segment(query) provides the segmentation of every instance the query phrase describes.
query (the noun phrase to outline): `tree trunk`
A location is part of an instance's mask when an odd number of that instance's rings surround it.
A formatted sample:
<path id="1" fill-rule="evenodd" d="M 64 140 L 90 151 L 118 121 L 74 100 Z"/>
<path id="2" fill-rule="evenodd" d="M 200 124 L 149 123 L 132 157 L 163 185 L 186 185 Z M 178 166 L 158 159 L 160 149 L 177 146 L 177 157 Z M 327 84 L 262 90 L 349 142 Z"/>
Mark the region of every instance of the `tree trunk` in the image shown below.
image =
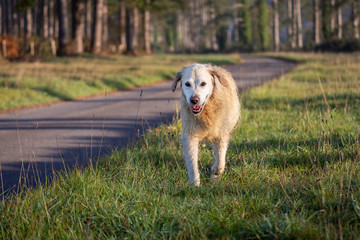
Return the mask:
<path id="1" fill-rule="evenodd" d="M 12 33 L 12 35 L 17 36 L 19 36 L 19 20 L 17 12 L 16 13 L 15 8 L 16 0 L 12 0 L 10 5 L 11 7 L 10 12 L 11 10 L 11 19 L 12 25 L 10 25 Z"/>
<path id="2" fill-rule="evenodd" d="M 278 4 L 278 0 L 273 0 L 274 14 L 274 45 L 275 51 L 279 51 L 280 49 L 280 42 L 279 25 L 279 19 Z"/>
<path id="3" fill-rule="evenodd" d="M 320 0 L 313 0 L 313 10 L 314 8 L 313 17 L 313 27 L 314 37 L 314 41 L 316 45 L 320 44 L 320 20 L 321 12 L 319 4 L 320 6 Z"/>
<path id="4" fill-rule="evenodd" d="M 76 21 L 75 15 L 76 13 L 77 0 L 71 0 L 70 5 L 71 3 L 71 30 L 71 34 L 70 38 L 75 38 Z"/>
<path id="5" fill-rule="evenodd" d="M 24 27 L 24 14 L 25 16 L 24 12 L 20 12 L 16 14 L 17 23 L 16 26 L 17 24 L 17 29 L 15 35 L 19 37 L 19 38 L 24 36 L 24 31 L 23 33 Z"/>
<path id="6" fill-rule="evenodd" d="M 37 31 L 37 17 L 38 13 L 37 0 L 33 1 L 35 2 L 35 7 L 32 8 L 32 31 L 31 35 L 36 35 Z"/>
<path id="7" fill-rule="evenodd" d="M 102 19 L 103 13 L 103 0 L 94 0 L 94 15 L 93 13 L 94 19 L 92 35 L 92 52 L 95 54 L 97 54 L 101 52 L 102 48 L 102 23 L 103 17 Z"/>
<path id="8" fill-rule="evenodd" d="M 1 23 L 1 33 L 5 35 L 7 32 L 7 25 L 6 14 L 7 16 L 6 9 L 7 11 L 6 6 L 6 0 L 0 0 L 1 6 L 1 16 L 2 14 Z"/>
<path id="9" fill-rule="evenodd" d="M 58 39 L 59 37 L 59 17 L 57 16 L 58 17 L 54 17 L 54 39 Z"/>
<path id="10" fill-rule="evenodd" d="M 337 9 L 337 13 L 338 31 L 337 35 L 339 39 L 342 39 L 342 24 L 343 26 L 342 19 L 342 9 L 340 5 L 339 5 Z"/>
<path id="11" fill-rule="evenodd" d="M 287 28 L 288 32 L 288 40 L 292 49 L 295 48 L 294 39 L 294 32 L 293 25 L 294 27 L 293 21 L 294 23 L 293 11 L 293 7 L 292 0 L 287 0 L 288 6 L 288 24 Z"/>
<path id="12" fill-rule="evenodd" d="M 133 16 L 132 14 L 133 18 L 133 43 L 132 43 L 134 48 L 137 48 L 138 44 L 139 25 L 139 19 L 138 8 L 135 7 L 133 10 Z"/>
<path id="13" fill-rule="evenodd" d="M 146 6 L 143 15 L 143 21 L 144 33 L 143 38 L 144 36 L 144 50 L 145 54 L 151 54 L 150 37 L 150 13 L 148 9 L 150 2 L 150 0 L 146 0 Z"/>
<path id="14" fill-rule="evenodd" d="M 234 28 L 233 32 L 234 40 L 235 43 L 239 42 L 240 38 L 239 33 L 239 10 L 238 6 L 235 6 L 234 9 Z"/>
<path id="15" fill-rule="evenodd" d="M 102 47 L 103 49 L 107 49 L 108 45 L 108 0 L 103 0 L 103 25 L 102 42 Z"/>
<path id="16" fill-rule="evenodd" d="M 269 34 L 268 32 L 269 22 L 267 10 L 267 5 L 266 0 L 260 0 L 259 5 L 259 30 L 260 34 L 261 48 L 262 50 L 266 50 L 268 47 L 268 40 Z"/>
<path id="17" fill-rule="evenodd" d="M 190 35 L 192 46 L 191 48 L 192 52 L 196 51 L 200 48 L 198 48 L 199 44 L 198 37 L 198 27 L 197 29 L 198 23 L 198 17 L 197 19 L 198 8 L 196 4 L 196 1 L 198 0 L 189 0 L 190 21 Z"/>
<path id="18" fill-rule="evenodd" d="M 302 22 L 301 5 L 301 0 L 295 0 L 296 2 L 296 14 L 297 20 L 296 18 L 297 26 L 297 44 L 298 48 L 302 49 L 303 48 L 303 44 L 302 27 Z"/>
<path id="19" fill-rule="evenodd" d="M 6 8 L 7 12 L 6 17 L 7 30 L 7 34 L 12 35 L 13 35 L 12 28 L 12 18 L 11 1 L 13 0 L 6 0 Z"/>
<path id="20" fill-rule="evenodd" d="M 332 36 L 331 27 L 331 8 L 329 0 L 321 0 L 322 19 L 322 31 L 323 37 L 324 39 L 328 39 Z"/>
<path id="21" fill-rule="evenodd" d="M 43 35 L 42 20 L 43 22 L 43 1 L 41 0 L 36 0 L 35 11 L 36 12 L 35 17 L 36 18 L 35 21 L 36 31 L 36 35 L 40 37 L 44 36 Z"/>
<path id="22" fill-rule="evenodd" d="M 131 55 L 137 55 L 135 42 L 134 40 L 135 36 L 135 32 L 134 13 L 134 9 L 128 9 L 127 7 L 126 12 L 126 54 Z"/>
<path id="23" fill-rule="evenodd" d="M 331 21 L 330 19 L 330 21 L 331 33 L 333 34 L 335 33 L 336 23 L 335 5 L 335 0 L 330 0 L 331 11 L 330 16 Z"/>
<path id="24" fill-rule="evenodd" d="M 295 50 L 297 43 L 297 13 L 296 6 L 297 8 L 296 0 L 292 0 L 292 14 L 293 18 L 292 23 L 293 27 L 292 25 L 292 33 L 293 33 L 291 45 L 293 50 L 294 48 Z"/>
<path id="25" fill-rule="evenodd" d="M 75 31 L 74 36 L 76 44 L 76 53 L 79 54 L 83 53 L 84 49 L 83 42 L 84 31 L 85 19 L 84 15 L 85 11 L 85 4 L 84 0 L 73 0 L 75 5 L 74 4 L 73 22 L 75 25 Z"/>
<path id="26" fill-rule="evenodd" d="M 354 39 L 358 39 L 360 38 L 359 29 L 360 10 L 359 3 L 353 2 L 352 7 L 352 17 L 353 33 L 353 37 Z"/>
<path id="27" fill-rule="evenodd" d="M 18 32 L 17 25 L 17 15 L 14 10 L 14 0 L 9 0 L 9 11 L 10 27 L 10 35 L 14 35 L 16 36 Z"/>
<path id="28" fill-rule="evenodd" d="M 178 52 L 182 50 L 183 48 L 183 34 L 184 30 L 183 20 L 184 22 L 183 15 L 183 11 L 182 11 L 178 9 L 176 12 L 176 36 L 175 47 L 175 51 Z"/>
<path id="29" fill-rule="evenodd" d="M 190 27 L 189 12 L 187 11 L 183 11 L 181 15 L 180 14 L 179 23 L 177 23 L 182 25 L 182 32 L 181 34 L 182 38 L 183 50 L 187 50 L 191 48 L 190 29 L 189 31 Z"/>
<path id="30" fill-rule="evenodd" d="M 3 4 L 2 0 L 0 0 L 0 34 L 3 34 L 3 27 L 2 14 Z"/>
<path id="31" fill-rule="evenodd" d="M 217 51 L 219 50 L 219 47 L 216 36 L 216 25 L 215 20 L 216 22 L 216 15 L 215 8 L 216 7 L 212 6 L 210 8 L 210 30 L 210 36 L 211 48 L 212 50 Z"/>
<path id="32" fill-rule="evenodd" d="M 33 23 L 32 18 L 32 12 L 30 8 L 29 7 L 26 11 L 26 23 L 25 25 L 26 29 L 27 37 L 30 37 L 32 34 L 32 28 L 33 30 L 32 23 Z"/>
<path id="33" fill-rule="evenodd" d="M 58 0 L 58 7 L 59 27 L 59 40 L 58 53 L 61 57 L 61 55 L 66 55 L 67 53 L 66 49 L 68 42 L 69 35 L 68 24 L 68 15 L 67 0 Z"/>
<path id="34" fill-rule="evenodd" d="M 119 18 L 120 24 L 119 22 L 120 29 L 119 33 L 120 35 L 120 39 L 119 37 L 120 43 L 120 49 L 118 50 L 122 51 L 122 50 L 126 49 L 126 15 L 125 0 L 120 0 L 119 14 Z"/>
<path id="35" fill-rule="evenodd" d="M 30 8 L 28 8 L 24 14 L 24 54 L 26 55 L 28 52 L 28 45 L 27 41 L 31 39 L 30 38 L 32 34 L 32 12 Z"/>
<path id="36" fill-rule="evenodd" d="M 49 24 L 48 29 L 48 35 L 50 39 L 54 39 L 54 9 L 55 1 L 53 0 L 49 0 L 49 12 L 48 19 L 49 17 L 48 24 Z"/>
<path id="37" fill-rule="evenodd" d="M 209 30 L 209 5 L 206 0 L 202 0 L 201 22 L 202 30 L 202 41 L 204 45 L 204 49 L 207 50 L 211 49 L 211 44 Z M 239 34 L 239 31 L 238 32 Z"/>
<path id="38" fill-rule="evenodd" d="M 48 30 L 48 21 L 49 21 L 48 17 L 48 13 L 49 7 L 48 0 L 41 0 L 43 1 L 42 8 L 42 24 L 41 35 L 42 39 L 47 39 L 49 35 Z"/>
<path id="39" fill-rule="evenodd" d="M 23 13 L 24 22 L 24 26 L 22 27 L 24 27 L 23 32 L 24 30 L 23 39 L 23 51 L 25 56 L 27 53 L 27 46 L 28 30 L 28 19 L 27 12 L 29 11 L 27 11 Z"/>
<path id="40" fill-rule="evenodd" d="M 244 25 L 245 43 L 249 45 L 252 43 L 252 27 L 251 16 L 249 0 L 244 0 Z"/>
<path id="41" fill-rule="evenodd" d="M 85 26 L 85 36 L 86 38 L 90 38 L 91 36 L 91 0 L 86 0 L 86 9 Z"/>

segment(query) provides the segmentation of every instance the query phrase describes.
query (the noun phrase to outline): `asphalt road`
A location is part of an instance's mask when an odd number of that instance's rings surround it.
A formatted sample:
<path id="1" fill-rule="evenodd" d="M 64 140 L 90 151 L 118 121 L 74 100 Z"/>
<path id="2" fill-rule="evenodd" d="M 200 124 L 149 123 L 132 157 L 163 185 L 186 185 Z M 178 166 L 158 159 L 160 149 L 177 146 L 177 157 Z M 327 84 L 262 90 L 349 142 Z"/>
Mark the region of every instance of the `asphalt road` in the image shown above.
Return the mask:
<path id="1" fill-rule="evenodd" d="M 30 109 L 26 109 L 0 115 L 0 194 L 4 192 L 9 193 L 18 190 L 19 183 L 33 186 L 51 175 L 53 170 L 59 171 L 66 166 L 71 168 L 84 166 L 116 148 L 124 147 L 146 128 L 156 126 L 161 122 L 170 122 L 174 116 L 175 110 L 179 105 L 180 87 L 174 94 L 171 90 L 171 80 L 157 85 L 130 90 L 83 100 L 59 103 L 49 106 Z M 231 72 L 238 85 L 240 91 L 263 83 L 293 69 L 296 65 L 291 62 L 268 58 L 252 57 L 254 58 L 245 58 L 244 64 L 230 65 L 225 67 Z"/>

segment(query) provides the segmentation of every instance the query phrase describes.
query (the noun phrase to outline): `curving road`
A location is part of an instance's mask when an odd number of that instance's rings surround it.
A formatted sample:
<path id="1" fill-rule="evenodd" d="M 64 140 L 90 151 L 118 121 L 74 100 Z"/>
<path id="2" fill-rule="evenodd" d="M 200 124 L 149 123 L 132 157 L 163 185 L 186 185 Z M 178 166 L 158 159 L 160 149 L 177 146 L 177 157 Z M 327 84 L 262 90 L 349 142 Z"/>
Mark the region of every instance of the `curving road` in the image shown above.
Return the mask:
<path id="1" fill-rule="evenodd" d="M 35 185 L 51 174 L 53 170 L 59 170 L 65 167 L 84 166 L 117 147 L 124 147 L 145 128 L 156 126 L 161 122 L 171 121 L 179 101 L 181 87 L 174 93 L 170 90 L 171 82 L 169 81 L 150 87 L 143 87 L 135 89 L 83 100 L 59 103 L 50 106 L 21 110 L 0 115 L 0 193 L 17 191 L 19 184 Z M 263 83 L 293 69 L 296 65 L 295 63 L 269 58 L 254 57 L 246 58 L 243 64 L 225 66 L 232 74 L 238 85 L 240 91 Z"/>

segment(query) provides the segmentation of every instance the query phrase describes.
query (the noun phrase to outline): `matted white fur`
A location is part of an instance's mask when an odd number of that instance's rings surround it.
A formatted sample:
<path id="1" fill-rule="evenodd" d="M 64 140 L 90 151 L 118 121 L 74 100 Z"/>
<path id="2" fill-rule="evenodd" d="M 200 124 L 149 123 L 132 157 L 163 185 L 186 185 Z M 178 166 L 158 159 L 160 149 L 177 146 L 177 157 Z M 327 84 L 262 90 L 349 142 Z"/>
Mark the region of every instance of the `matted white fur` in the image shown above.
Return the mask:
<path id="1" fill-rule="evenodd" d="M 240 116 L 240 106 L 237 88 L 231 74 L 222 68 L 210 65 L 196 63 L 183 68 L 176 75 L 171 88 L 174 92 L 179 81 L 181 81 L 182 92 L 180 113 L 182 121 L 182 135 L 181 139 L 190 183 L 200 187 L 200 179 L 198 167 L 198 156 L 199 152 L 198 147 L 200 141 L 204 140 L 211 141 L 214 154 L 214 164 L 212 168 L 212 180 L 220 177 L 225 168 L 225 160 L 227 148 L 231 137 L 231 132 L 235 127 Z"/>

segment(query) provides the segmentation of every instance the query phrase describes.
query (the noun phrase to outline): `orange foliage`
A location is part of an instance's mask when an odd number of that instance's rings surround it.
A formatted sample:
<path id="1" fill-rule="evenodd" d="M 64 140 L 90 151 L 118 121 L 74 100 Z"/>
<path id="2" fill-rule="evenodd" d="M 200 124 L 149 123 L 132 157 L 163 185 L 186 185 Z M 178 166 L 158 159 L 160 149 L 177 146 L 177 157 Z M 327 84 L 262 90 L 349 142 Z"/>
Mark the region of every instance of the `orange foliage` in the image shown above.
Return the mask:
<path id="1" fill-rule="evenodd" d="M 3 51 L 3 41 L 5 41 L 6 47 L 6 58 L 11 59 L 19 58 L 20 56 L 20 48 L 15 37 L 9 36 L 0 35 L 0 52 L 1 56 L 4 56 Z"/>

